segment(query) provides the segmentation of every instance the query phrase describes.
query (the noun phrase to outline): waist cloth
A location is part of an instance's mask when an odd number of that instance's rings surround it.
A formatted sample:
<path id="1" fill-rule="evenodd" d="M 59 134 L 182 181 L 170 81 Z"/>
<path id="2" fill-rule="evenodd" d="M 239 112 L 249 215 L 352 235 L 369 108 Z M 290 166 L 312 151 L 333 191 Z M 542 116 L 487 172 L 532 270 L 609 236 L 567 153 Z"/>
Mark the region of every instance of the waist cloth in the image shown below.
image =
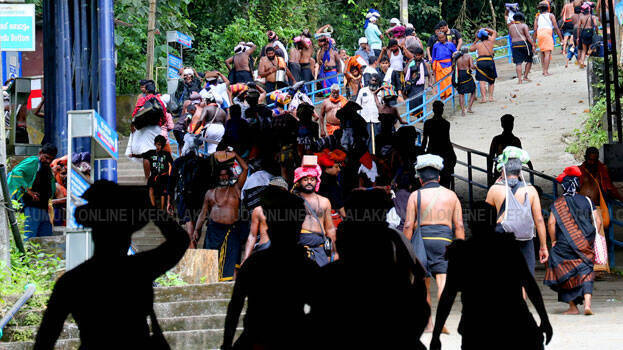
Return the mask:
<path id="1" fill-rule="evenodd" d="M 446 247 L 452 243 L 453 235 L 452 228 L 445 225 L 426 225 L 421 227 L 421 233 L 426 253 L 428 270 L 433 276 L 437 274 L 447 274 L 448 263 L 445 255 L 446 251 Z"/>
<path id="2" fill-rule="evenodd" d="M 329 263 L 329 260 L 324 249 L 324 244 L 325 240 L 323 234 L 319 232 L 313 232 L 306 230 L 301 230 L 299 237 L 298 244 L 302 246 L 306 249 L 308 258 L 314 261 L 321 267 Z"/>
<path id="3" fill-rule="evenodd" d="M 519 41 L 517 42 L 513 42 L 511 47 L 513 62 L 514 64 L 531 63 L 533 62 L 532 56 L 533 54 L 532 50 L 532 46 L 528 43 L 523 41 Z"/>
<path id="4" fill-rule="evenodd" d="M 494 84 L 497 77 L 497 73 L 495 63 L 492 56 L 481 56 L 477 58 L 476 69 L 476 81 L 482 81 L 486 82 L 490 84 Z"/>
<path id="5" fill-rule="evenodd" d="M 215 222 L 211 220 L 207 224 L 206 235 L 204 246 L 205 249 L 219 250 L 218 259 L 218 267 L 219 281 L 229 281 L 233 280 L 234 272 L 237 264 L 239 263 L 241 254 L 241 247 L 239 227 L 238 222 L 231 224 L 224 224 Z"/>
<path id="6" fill-rule="evenodd" d="M 549 51 L 553 51 L 554 47 L 553 32 L 553 30 L 549 28 L 539 28 L 537 31 L 537 42 L 539 47 L 542 52 Z"/>
<path id="7" fill-rule="evenodd" d="M 242 70 L 234 70 L 234 82 L 232 83 L 243 83 L 252 82 L 254 81 L 252 73 L 250 71 Z"/>
<path id="8" fill-rule="evenodd" d="M 471 94 L 475 92 L 476 87 L 475 82 L 471 73 L 469 70 L 457 70 L 457 74 L 453 80 L 453 85 L 456 89 L 459 94 Z"/>
<path id="9" fill-rule="evenodd" d="M 588 29 L 583 29 L 580 33 L 580 40 L 582 44 L 587 45 L 587 46 L 592 44 L 593 40 L 594 30 L 591 28 L 586 28 Z"/>

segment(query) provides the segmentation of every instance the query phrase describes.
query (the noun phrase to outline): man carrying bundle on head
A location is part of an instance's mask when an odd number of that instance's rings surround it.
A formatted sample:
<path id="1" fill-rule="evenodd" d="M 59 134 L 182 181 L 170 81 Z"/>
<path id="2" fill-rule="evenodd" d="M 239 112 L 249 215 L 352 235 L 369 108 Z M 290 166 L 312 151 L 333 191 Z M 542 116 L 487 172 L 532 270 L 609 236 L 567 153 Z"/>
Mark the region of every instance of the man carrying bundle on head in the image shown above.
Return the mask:
<path id="1" fill-rule="evenodd" d="M 481 103 L 486 103 L 487 90 L 485 84 L 488 84 L 488 102 L 494 102 L 493 96 L 495 79 L 497 78 L 497 73 L 494 58 L 494 47 L 497 34 L 495 30 L 489 28 L 479 29 L 476 39 L 470 48 L 470 52 L 477 51 L 478 54 L 476 71 L 476 80 L 481 82 L 480 87 L 482 98 Z"/>

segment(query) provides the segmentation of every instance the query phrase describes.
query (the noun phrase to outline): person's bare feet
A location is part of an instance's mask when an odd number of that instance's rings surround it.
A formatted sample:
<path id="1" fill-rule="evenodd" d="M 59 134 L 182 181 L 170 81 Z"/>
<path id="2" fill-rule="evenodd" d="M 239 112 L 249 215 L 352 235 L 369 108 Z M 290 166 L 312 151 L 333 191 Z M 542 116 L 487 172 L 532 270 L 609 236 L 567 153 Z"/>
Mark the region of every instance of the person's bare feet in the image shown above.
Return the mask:
<path id="1" fill-rule="evenodd" d="M 484 99 L 481 100 L 477 102 L 483 104 L 486 103 L 488 102 Z"/>
<path id="2" fill-rule="evenodd" d="M 585 307 L 584 311 L 584 315 L 591 316 L 589 315 L 594 315 L 593 311 L 589 308 L 587 308 Z"/>
<path id="3" fill-rule="evenodd" d="M 573 306 L 561 314 L 566 315 L 575 315 L 579 314 L 579 311 L 576 306 Z"/>
<path id="4" fill-rule="evenodd" d="M 470 109 L 468 109 L 467 112 L 471 114 L 475 113 Z"/>
<path id="5" fill-rule="evenodd" d="M 444 326 L 441 332 L 443 334 L 450 334 L 450 331 Z"/>
<path id="6" fill-rule="evenodd" d="M 532 82 L 532 80 L 527 77 L 525 77 L 522 79 L 526 82 Z"/>
<path id="7" fill-rule="evenodd" d="M 466 116 L 465 110 L 462 110 L 462 114 L 460 115 L 465 116 Z"/>
<path id="8" fill-rule="evenodd" d="M 432 319 L 429 319 L 429 321 L 424 331 L 424 333 L 432 333 L 433 329 L 433 326 Z"/>
<path id="9" fill-rule="evenodd" d="M 550 76 L 554 74 L 547 72 L 542 74 L 545 76 Z"/>
<path id="10" fill-rule="evenodd" d="M 489 98 L 488 102 L 494 103 L 495 101 L 495 99 L 491 97 L 492 98 Z"/>

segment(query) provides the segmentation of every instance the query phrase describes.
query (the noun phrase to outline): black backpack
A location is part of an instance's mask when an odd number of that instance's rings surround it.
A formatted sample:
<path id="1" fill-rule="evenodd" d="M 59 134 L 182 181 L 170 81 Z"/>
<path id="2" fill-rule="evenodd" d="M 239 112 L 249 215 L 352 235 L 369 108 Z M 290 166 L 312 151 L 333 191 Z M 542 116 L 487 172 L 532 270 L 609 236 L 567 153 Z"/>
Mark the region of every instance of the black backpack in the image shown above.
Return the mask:
<path id="1" fill-rule="evenodd" d="M 135 115 L 133 119 L 132 123 L 137 130 L 139 130 L 146 126 L 159 125 L 161 120 L 164 115 L 164 111 L 160 102 L 156 96 L 153 96 L 145 102 L 141 108 Z"/>

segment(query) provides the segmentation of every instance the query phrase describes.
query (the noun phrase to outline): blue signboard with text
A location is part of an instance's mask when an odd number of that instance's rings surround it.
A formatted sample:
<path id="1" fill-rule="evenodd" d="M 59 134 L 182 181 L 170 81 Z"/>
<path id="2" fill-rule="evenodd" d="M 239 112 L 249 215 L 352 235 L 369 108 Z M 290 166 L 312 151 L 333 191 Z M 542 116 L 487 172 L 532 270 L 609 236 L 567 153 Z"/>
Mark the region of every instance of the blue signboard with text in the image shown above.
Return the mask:
<path id="1" fill-rule="evenodd" d="M 0 51 L 35 51 L 35 35 L 36 31 L 35 24 L 35 4 L 6 4 L 2 3 L 0 6 Z"/>
<path id="2" fill-rule="evenodd" d="M 115 159 L 119 158 L 118 157 L 118 136 L 116 131 L 111 128 L 108 124 L 99 114 L 95 112 L 94 124 L 93 129 L 93 137 L 109 155 Z"/>
<path id="3" fill-rule="evenodd" d="M 72 167 L 70 171 L 71 171 L 71 176 L 69 176 L 71 183 L 70 185 L 71 191 L 69 200 L 67 201 L 68 205 L 68 209 L 66 226 L 69 228 L 78 228 L 82 226 L 78 225 L 74 217 L 75 209 L 79 206 L 86 204 L 85 200 L 81 198 L 84 193 L 90 186 L 89 182 L 78 172 Z"/>
<path id="4" fill-rule="evenodd" d="M 192 38 L 186 34 L 182 33 L 178 31 L 177 34 L 177 42 L 188 48 L 191 48 L 192 46 Z"/>

